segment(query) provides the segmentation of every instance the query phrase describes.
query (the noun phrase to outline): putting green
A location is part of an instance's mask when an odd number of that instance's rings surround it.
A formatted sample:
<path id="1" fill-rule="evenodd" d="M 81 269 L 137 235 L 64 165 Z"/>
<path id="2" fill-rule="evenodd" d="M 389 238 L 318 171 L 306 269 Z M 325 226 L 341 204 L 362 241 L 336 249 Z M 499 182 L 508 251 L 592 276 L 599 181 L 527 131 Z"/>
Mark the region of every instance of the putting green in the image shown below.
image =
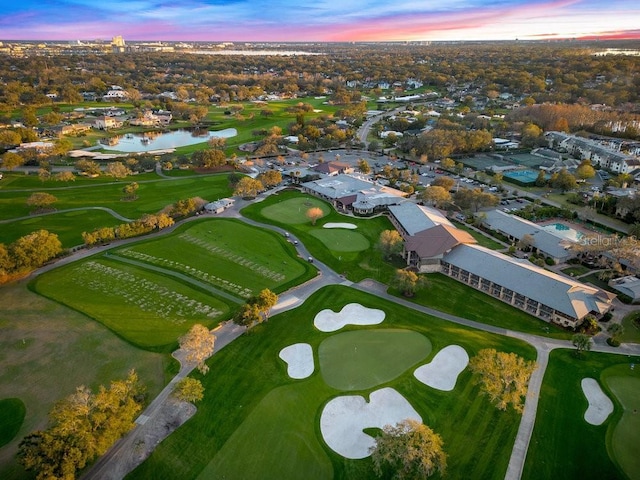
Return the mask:
<path id="1" fill-rule="evenodd" d="M 640 379 L 627 376 L 606 376 L 606 383 L 623 407 L 623 415 L 613 429 L 613 434 L 611 438 L 611 444 L 613 455 L 626 474 L 631 478 L 640 478 L 640 460 L 637 447 L 640 436 L 640 394 Z"/>
<path id="2" fill-rule="evenodd" d="M 7 444 L 16 436 L 22 425 L 26 412 L 26 408 L 22 400 L 15 398 L 0 399 L 0 447 L 1 447 Z"/>
<path id="3" fill-rule="evenodd" d="M 322 209 L 324 216 L 328 215 L 331 211 L 331 207 L 322 200 L 312 197 L 302 197 L 289 199 L 266 207 L 261 210 L 261 214 L 267 218 L 279 222 L 292 225 L 297 224 L 309 223 L 310 221 L 306 214 L 310 208 L 317 207 Z"/>
<path id="4" fill-rule="evenodd" d="M 356 252 L 363 251 L 369 248 L 370 244 L 367 238 L 355 231 L 343 229 L 315 229 L 310 231 L 310 234 L 321 241 L 329 250 L 337 252 Z"/>
<path id="5" fill-rule="evenodd" d="M 325 382 L 332 387 L 342 390 L 359 390 L 374 387 L 393 380 L 412 366 L 423 360 L 431 353 L 432 345 L 428 338 L 417 332 L 398 329 L 379 329 L 346 332 L 329 337 L 319 345 L 319 357 L 320 371 Z"/>

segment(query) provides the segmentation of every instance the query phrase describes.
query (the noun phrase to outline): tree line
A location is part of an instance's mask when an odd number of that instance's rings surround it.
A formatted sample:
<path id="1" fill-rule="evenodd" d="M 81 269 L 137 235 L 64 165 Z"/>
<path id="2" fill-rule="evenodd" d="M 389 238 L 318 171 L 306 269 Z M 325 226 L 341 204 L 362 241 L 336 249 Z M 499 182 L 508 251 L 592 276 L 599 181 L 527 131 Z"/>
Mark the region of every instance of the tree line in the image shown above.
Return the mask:
<path id="1" fill-rule="evenodd" d="M 0 283 L 3 283 L 17 276 L 23 275 L 33 270 L 42 266 L 49 261 L 63 253 L 62 245 L 56 234 L 51 233 L 46 230 L 38 230 L 19 238 L 15 241 L 7 245 L 0 243 Z"/>

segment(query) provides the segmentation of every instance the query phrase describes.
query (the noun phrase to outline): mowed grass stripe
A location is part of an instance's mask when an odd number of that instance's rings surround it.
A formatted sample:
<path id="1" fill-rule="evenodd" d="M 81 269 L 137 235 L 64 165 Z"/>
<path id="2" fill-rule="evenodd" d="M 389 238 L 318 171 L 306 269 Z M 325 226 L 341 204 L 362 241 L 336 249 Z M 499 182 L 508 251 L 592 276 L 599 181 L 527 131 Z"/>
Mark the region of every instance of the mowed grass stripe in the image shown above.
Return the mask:
<path id="1" fill-rule="evenodd" d="M 64 266 L 41 275 L 34 281 L 34 287 L 37 292 L 82 312 L 102 323 L 124 339 L 143 348 L 160 348 L 175 344 L 177 338 L 188 330 L 194 323 L 201 323 L 211 328 L 224 319 L 229 310 L 228 305 L 220 300 L 176 280 L 143 269 L 102 258 L 92 258 L 87 260 Z"/>

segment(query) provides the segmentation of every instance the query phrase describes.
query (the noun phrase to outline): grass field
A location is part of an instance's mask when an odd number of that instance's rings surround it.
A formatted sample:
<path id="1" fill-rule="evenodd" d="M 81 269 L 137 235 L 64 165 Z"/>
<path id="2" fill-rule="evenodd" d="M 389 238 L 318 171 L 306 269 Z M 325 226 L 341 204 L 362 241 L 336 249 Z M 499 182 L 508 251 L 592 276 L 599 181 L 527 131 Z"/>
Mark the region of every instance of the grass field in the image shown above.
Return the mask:
<path id="1" fill-rule="evenodd" d="M 278 293 L 292 286 L 315 276 L 317 270 L 296 255 L 291 245 L 280 234 L 250 226 L 238 220 L 211 218 L 183 225 L 170 235 L 157 239 L 140 242 L 114 251 L 115 254 L 133 258 L 151 264 L 184 273 L 244 299 L 257 293 L 264 288 L 268 288 Z"/>
<path id="2" fill-rule="evenodd" d="M 326 202 L 316 198 L 308 196 L 296 196 L 296 197 L 274 203 L 264 207 L 260 213 L 267 219 L 280 223 L 294 225 L 298 224 L 311 223 L 311 220 L 306 216 L 306 212 L 311 208 L 316 207 L 322 209 L 324 216 L 328 215 L 332 209 Z"/>
<path id="3" fill-rule="evenodd" d="M 321 343 L 318 350 L 319 364 L 323 379 L 329 386 L 345 391 L 369 389 L 393 380 L 409 368 L 424 360 L 431 352 L 431 343 L 426 337 L 419 333 L 409 330 L 397 330 L 382 329 L 378 330 L 363 330 L 345 332 L 331 336 Z"/>
<path id="4" fill-rule="evenodd" d="M 312 296 L 299 308 L 273 317 L 219 352 L 208 361 L 211 371 L 202 380 L 206 389 L 205 398 L 199 405 L 196 415 L 161 444 L 147 461 L 131 474 L 131 478 L 185 479 L 190 478 L 234 478 L 252 479 L 312 478 L 375 479 L 370 460 L 347 460 L 326 447 L 319 431 L 319 418 L 323 405 L 342 392 L 325 384 L 317 360 L 322 342 L 344 333 L 323 333 L 312 327 L 315 313 L 327 308 L 337 311 L 352 301 L 384 310 L 388 316 L 380 326 L 346 327 L 345 332 L 385 331 L 389 329 L 410 330 L 431 341 L 434 350 L 423 361 L 427 363 L 434 353 L 451 344 L 461 345 L 472 357 L 481 347 L 517 352 L 529 360 L 535 357 L 534 350 L 517 340 L 468 329 L 417 313 L 349 288 L 336 286 L 325 288 Z M 384 384 L 394 388 L 407 399 L 423 418 L 425 423 L 442 435 L 449 458 L 448 478 L 504 478 L 520 416 L 511 411 L 499 412 L 479 390 L 467 369 L 460 376 L 453 392 L 442 392 L 428 387 L 415 379 L 410 361 L 419 361 L 420 354 L 405 362 L 406 371 Z M 317 369 L 308 379 L 294 380 L 287 376 L 285 363 L 277 357 L 281 349 L 297 342 L 307 342 L 313 347 Z M 361 369 L 367 369 L 380 363 L 362 362 Z M 367 395 L 369 389 L 357 393 Z M 331 463 L 331 470 L 327 466 L 327 458 Z M 475 446 L 482 448 L 482 456 Z"/>
<path id="5" fill-rule="evenodd" d="M 129 369 L 135 368 L 150 398 L 154 398 L 169 379 L 167 371 L 172 363 L 168 356 L 140 350 L 123 341 L 102 325 L 77 312 L 29 291 L 23 281 L 2 286 L 0 290 L 0 366 L 0 398 L 18 398 L 26 405 L 26 415 L 16 437 L 7 445 L 0 449 L 0 478 L 7 480 L 24 480 L 32 478 L 18 466 L 14 457 L 20 440 L 32 431 L 46 427 L 48 413 L 54 403 L 72 393 L 77 386 L 84 384 L 94 389 L 101 384 L 107 385 L 112 380 L 125 377 Z"/>
<path id="6" fill-rule="evenodd" d="M 611 440 L 621 419 L 625 428 L 623 401 L 610 393 L 609 376 L 617 377 L 621 375 L 636 382 L 640 379 L 640 369 L 630 370 L 629 363 L 640 364 L 640 358 L 590 352 L 582 359 L 576 359 L 574 350 L 552 350 L 543 382 L 533 435 L 530 443 L 522 479 L 558 478 L 577 479 L 622 479 L 627 478 L 610 457 Z M 605 393 L 613 400 L 616 407 L 613 414 L 600 426 L 590 425 L 583 419 L 588 403 L 581 390 L 580 381 L 587 377 L 594 378 L 599 382 Z M 628 442 L 631 438 L 630 448 L 635 449 L 635 464 L 637 468 L 637 448 L 640 428 L 629 432 L 623 431 L 622 435 Z M 637 469 L 633 475 L 629 474 L 628 478 L 639 478 Z M 637 406 L 638 391 L 632 401 Z M 625 395 L 625 402 L 631 400 Z"/>
<path id="7" fill-rule="evenodd" d="M 235 220 L 209 218 L 183 225 L 170 235 L 134 244 L 50 271 L 37 278 L 33 285 L 36 291 L 86 314 L 100 322 L 131 343 L 146 349 L 171 350 L 176 344 L 177 338 L 197 322 L 212 327 L 230 316 L 233 308 L 264 288 L 269 288 L 277 292 L 313 277 L 316 273 L 314 268 L 296 256 L 292 246 L 276 233 L 262 230 Z M 233 298 L 223 298 L 219 291 L 228 292 Z"/>
<path id="8" fill-rule="evenodd" d="M 318 222 L 318 226 L 328 222 L 345 222 L 352 223 L 357 226 L 356 232 L 361 235 L 373 246 L 378 243 L 380 234 L 383 230 L 395 229 L 387 217 L 381 216 L 373 218 L 360 218 L 342 215 L 336 212 L 326 203 L 314 197 L 294 191 L 286 191 L 269 197 L 262 202 L 250 205 L 242 210 L 242 214 L 249 218 L 262 222 L 274 224 L 286 229 L 299 238 L 309 250 L 312 255 L 329 266 L 337 272 L 342 273 L 351 280 L 358 281 L 368 277 L 385 282 L 393 277 L 395 270 L 394 266 L 384 261 L 381 252 L 373 247 L 353 254 L 332 250 L 311 233 L 319 228 L 314 227 L 308 219 L 302 223 L 293 224 L 284 222 L 272 214 L 280 210 L 285 215 L 298 215 L 294 206 L 311 202 L 317 202 L 330 212 Z M 265 217 L 264 210 L 270 215 Z M 277 205 L 276 210 L 272 208 Z"/>
<path id="9" fill-rule="evenodd" d="M 426 275 L 427 286 L 419 290 L 411 300 L 416 303 L 434 308 L 455 315 L 475 321 L 521 332 L 561 339 L 569 339 L 573 333 L 543 321 L 475 289 L 454 280 L 440 273 Z M 398 290 L 391 288 L 390 293 L 399 295 Z"/>
<path id="10" fill-rule="evenodd" d="M 0 448 L 9 443 L 17 434 L 23 422 L 25 416 L 26 410 L 24 403 L 18 398 L 7 398 L 3 399 L 0 399 Z"/>
<path id="11" fill-rule="evenodd" d="M 35 291 L 88 315 L 106 326 L 124 339 L 141 348 L 170 351 L 176 346 L 177 338 L 188 330 L 193 324 L 200 323 L 212 327 L 229 316 L 230 308 L 222 300 L 170 277 L 101 257 L 94 258 L 64 266 L 41 275 L 34 282 Z"/>
<path id="12" fill-rule="evenodd" d="M 128 218 L 135 219 L 141 217 L 145 213 L 156 213 L 166 206 L 178 200 L 193 197 L 200 197 L 212 201 L 228 196 L 231 192 L 228 186 L 226 174 L 174 179 L 162 179 L 146 181 L 139 181 L 134 177 L 113 183 L 102 183 L 91 186 L 72 186 L 54 189 L 36 188 L 32 190 L 22 191 L 0 190 L 0 220 L 29 216 L 30 209 L 26 204 L 27 198 L 35 191 L 45 191 L 55 196 L 58 200 L 53 206 L 59 210 L 97 206 L 110 208 Z M 134 201 L 122 202 L 122 187 L 134 181 L 139 182 L 138 199 Z"/>
<path id="13" fill-rule="evenodd" d="M 624 332 L 620 339 L 623 342 L 627 342 L 640 343 L 640 310 L 627 314 L 623 319 L 622 324 L 624 328 Z"/>
<path id="14" fill-rule="evenodd" d="M 370 242 L 361 234 L 356 231 L 343 229 L 319 229 L 310 230 L 310 234 L 322 242 L 327 248 L 333 252 L 355 253 L 367 250 L 370 246 Z"/>
<path id="15" fill-rule="evenodd" d="M 110 227 L 124 223 L 107 212 L 101 210 L 87 209 L 68 212 L 55 213 L 50 215 L 36 216 L 26 219 L 5 223 L 0 226 L 0 243 L 8 244 L 23 236 L 40 229 L 47 230 L 52 233 L 57 234 L 64 248 L 68 248 L 83 244 L 81 233 L 85 231 L 90 231 L 99 226 Z"/>
<path id="16" fill-rule="evenodd" d="M 640 460 L 637 447 L 640 436 L 640 417 L 637 412 L 640 408 L 640 375 L 633 377 L 629 374 L 629 368 L 625 364 L 607 368 L 602 374 L 605 382 L 618 401 L 623 412 L 622 416 L 613 428 L 613 432 L 610 436 L 611 442 L 611 450 L 615 459 L 629 478 L 640 478 Z"/>

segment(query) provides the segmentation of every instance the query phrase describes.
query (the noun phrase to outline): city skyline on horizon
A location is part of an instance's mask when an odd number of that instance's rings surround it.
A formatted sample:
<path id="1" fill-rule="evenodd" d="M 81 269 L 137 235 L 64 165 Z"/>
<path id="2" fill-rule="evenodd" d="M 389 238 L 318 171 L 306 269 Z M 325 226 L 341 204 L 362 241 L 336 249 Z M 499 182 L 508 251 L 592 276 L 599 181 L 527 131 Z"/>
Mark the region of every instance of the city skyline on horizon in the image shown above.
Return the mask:
<path id="1" fill-rule="evenodd" d="M 64 0 L 54 5 L 33 0 L 26 0 L 18 4 L 7 5 L 0 21 L 0 30 L 3 40 L 45 41 L 106 40 L 118 35 L 129 41 L 240 42 L 382 42 L 539 40 L 572 39 L 640 39 L 640 4 L 634 0 L 613 0 L 604 7 L 599 0 L 438 0 L 433 1 L 405 0 L 392 4 L 378 0 L 347 0 L 338 6 L 326 0 L 316 2 L 281 0 L 266 2 L 262 0 L 190 0 L 176 4 L 162 0 L 113 0 L 99 4 L 86 0 Z"/>

